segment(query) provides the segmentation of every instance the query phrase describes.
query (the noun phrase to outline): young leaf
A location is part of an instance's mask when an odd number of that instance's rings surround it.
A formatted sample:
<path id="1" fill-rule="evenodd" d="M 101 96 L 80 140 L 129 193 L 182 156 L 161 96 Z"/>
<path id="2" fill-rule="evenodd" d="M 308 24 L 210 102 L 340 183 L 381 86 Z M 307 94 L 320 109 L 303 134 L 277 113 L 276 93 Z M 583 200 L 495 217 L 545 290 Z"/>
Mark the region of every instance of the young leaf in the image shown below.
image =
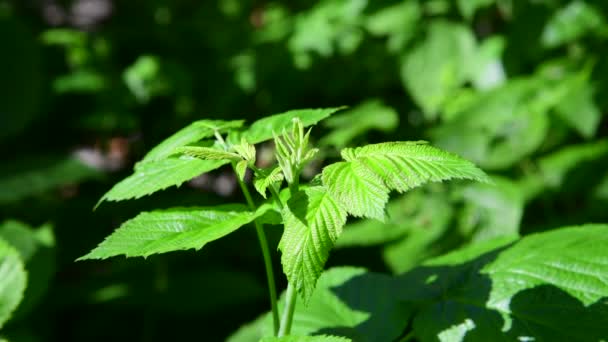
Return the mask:
<path id="1" fill-rule="evenodd" d="M 270 171 L 266 170 L 261 170 L 260 174 L 254 181 L 254 186 L 257 191 L 266 199 L 266 192 L 267 188 L 273 184 L 282 182 L 284 178 L 280 167 L 276 167 Z"/>
<path id="2" fill-rule="evenodd" d="M 4 240 L 0 238 L 0 325 L 0 329 L 4 324 L 8 320 L 23 298 L 23 294 L 25 290 L 27 282 L 27 275 L 22 261 L 17 251 Z"/>
<path id="3" fill-rule="evenodd" d="M 182 183 L 202 174 L 218 168 L 228 163 L 228 160 L 203 160 L 191 158 L 171 158 L 150 162 L 140 163 L 135 166 L 135 173 L 118 183 L 108 192 L 101 198 L 97 205 L 105 200 L 110 201 L 117 201 L 140 198 L 171 186 L 180 186 Z"/>
<path id="4" fill-rule="evenodd" d="M 199 250 L 207 243 L 216 240 L 229 234 L 263 214 L 270 208 L 266 205 L 254 213 L 247 211 L 244 206 L 236 205 L 228 205 L 209 208 L 178 208 L 149 212 L 145 212 L 126 222 L 90 253 L 77 260 L 96 259 L 103 259 L 119 255 L 130 257 L 141 256 L 146 257 L 150 255 L 180 250 L 193 249 Z"/>
<path id="5" fill-rule="evenodd" d="M 389 190 L 384 184 L 382 180 L 367 167 L 362 163 L 358 161 L 350 162 L 339 162 L 324 168 L 322 175 L 323 182 L 330 192 L 352 216 L 374 218 L 383 221 L 385 216 L 384 208 L 389 198 Z"/>
<path id="6" fill-rule="evenodd" d="M 342 151 L 343 158 L 348 161 L 360 161 L 367 166 L 379 177 L 390 190 L 396 190 L 401 193 L 428 182 L 434 182 L 448 180 L 456 178 L 474 180 L 484 182 L 491 182 L 484 172 L 479 169 L 472 163 L 456 155 L 441 150 L 421 142 L 390 142 L 386 143 L 374 144 L 352 149 L 346 149 Z"/>
<path id="7" fill-rule="evenodd" d="M 248 161 L 244 160 L 241 160 L 236 164 L 235 169 L 237 176 L 240 180 L 244 180 L 248 164 Z"/>
<path id="8" fill-rule="evenodd" d="M 241 127 L 244 121 L 240 120 L 231 121 L 213 120 L 201 120 L 193 123 L 177 132 L 149 151 L 142 161 L 145 162 L 156 161 L 161 160 L 175 153 L 176 148 L 187 145 L 200 140 L 214 135 L 214 131 L 225 132 L 231 129 Z"/>
<path id="9" fill-rule="evenodd" d="M 189 146 L 183 146 L 176 149 L 175 152 L 183 154 L 192 157 L 207 160 L 223 160 L 238 161 L 242 159 L 238 154 L 211 147 Z"/>
<path id="10" fill-rule="evenodd" d="M 347 210 L 351 215 L 380 219 L 384 219 L 384 207 L 387 201 L 390 190 L 395 190 L 403 192 L 431 181 L 441 181 L 456 178 L 462 178 L 488 182 L 489 180 L 485 174 L 471 163 L 453 154 L 443 151 L 420 142 L 393 142 L 369 145 L 354 149 L 343 149 L 342 155 L 346 162 L 339 162 L 326 167 L 323 171 L 323 182 L 332 194 Z"/>
<path id="11" fill-rule="evenodd" d="M 311 187 L 292 195 L 283 213 L 285 230 L 279 244 L 279 248 L 282 253 L 282 260 L 283 269 L 289 281 L 303 297 L 304 301 L 308 300 L 313 292 L 317 281 L 329 256 L 329 252 L 333 247 L 346 221 L 346 212 L 338 202 L 322 187 Z"/>
<path id="12" fill-rule="evenodd" d="M 336 108 L 314 109 L 306 109 L 292 110 L 287 112 L 266 117 L 254 122 L 249 129 L 244 132 L 242 136 L 245 140 L 251 144 L 256 144 L 273 138 L 273 131 L 278 134 L 284 130 L 288 130 L 292 125 L 292 119 L 299 117 L 304 127 L 313 125 L 345 107 L 334 107 Z"/>

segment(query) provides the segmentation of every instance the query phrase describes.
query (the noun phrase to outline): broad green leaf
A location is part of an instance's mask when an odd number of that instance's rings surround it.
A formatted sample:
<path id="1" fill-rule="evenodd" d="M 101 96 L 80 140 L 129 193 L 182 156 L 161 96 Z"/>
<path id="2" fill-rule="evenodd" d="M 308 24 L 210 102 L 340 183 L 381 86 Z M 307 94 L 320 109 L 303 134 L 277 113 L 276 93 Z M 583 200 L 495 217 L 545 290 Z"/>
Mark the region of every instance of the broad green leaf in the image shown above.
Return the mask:
<path id="1" fill-rule="evenodd" d="M 323 169 L 322 177 L 323 183 L 332 195 L 346 210 L 350 214 L 357 217 L 363 217 L 374 218 L 378 220 L 383 221 L 385 217 L 385 206 L 389 197 L 389 190 L 384 184 L 382 180 L 360 161 L 353 161 L 351 162 L 339 162 L 328 166 Z"/>
<path id="2" fill-rule="evenodd" d="M 558 98 L 551 87 L 543 81 L 536 78 L 512 79 L 500 87 L 484 93 L 479 94 L 462 105 L 456 113 L 450 113 L 449 121 L 435 128 L 430 132 L 435 143 L 440 147 L 464 157 L 487 169 L 503 169 L 511 166 L 536 150 L 542 144 L 549 129 L 549 120 L 547 112 L 555 103 Z"/>
<path id="3" fill-rule="evenodd" d="M 287 46 L 294 56 L 294 62 L 299 69 L 307 69 L 312 63 L 312 52 L 326 58 L 331 56 L 336 49 L 343 54 L 353 53 L 362 41 L 364 36 L 358 25 L 368 1 L 364 0 L 341 1 L 331 0 L 326 0 L 316 3 L 309 11 L 302 11 L 294 18 L 293 33 L 287 42 Z"/>
<path id="4" fill-rule="evenodd" d="M 27 283 L 27 274 L 18 252 L 4 240 L 0 238 L 0 324 L 0 328 L 10 319 L 13 312 L 18 306 L 22 299 Z"/>
<path id="5" fill-rule="evenodd" d="M 16 249 L 19 253 L 25 265 L 28 272 L 28 285 L 25 291 L 24 298 L 18 309 L 14 314 L 14 317 L 22 317 L 31 311 L 48 290 L 56 269 L 55 252 L 55 240 L 53 230 L 51 224 L 46 224 L 38 228 L 31 227 L 21 222 L 13 220 L 7 220 L 0 225 L 0 239 L 3 239 Z"/>
<path id="6" fill-rule="evenodd" d="M 129 257 L 141 256 L 146 257 L 150 255 L 180 250 L 194 249 L 199 250 L 207 243 L 223 237 L 251 222 L 259 216 L 263 215 L 267 207 L 255 213 L 246 211 L 243 206 L 235 205 L 229 205 L 207 208 L 178 208 L 141 213 L 133 219 L 127 221 L 96 248 L 88 254 L 78 260 L 95 259 L 105 259 L 113 256 L 122 255 Z"/>
<path id="7" fill-rule="evenodd" d="M 496 0 L 458 0 L 457 3 L 459 9 L 461 13 L 467 20 L 471 20 L 478 9 L 492 5 Z"/>
<path id="8" fill-rule="evenodd" d="M 378 11 L 368 16 L 365 25 L 366 29 L 374 36 L 388 36 L 387 44 L 388 50 L 393 53 L 398 52 L 409 42 L 416 32 L 416 27 L 422 15 L 421 9 L 418 3 L 413 1 L 405 1 L 394 5 L 385 7 Z"/>
<path id="9" fill-rule="evenodd" d="M 397 112 L 392 108 L 385 105 L 379 100 L 369 100 L 349 110 L 334 116 L 324 121 L 323 125 L 332 131 L 321 139 L 320 144 L 334 146 L 338 148 L 346 147 L 350 143 L 356 138 L 361 136 L 369 130 L 378 130 L 384 132 L 389 132 L 394 130 L 397 126 L 399 122 L 399 117 Z"/>
<path id="10" fill-rule="evenodd" d="M 461 195 L 464 201 L 465 207 L 460 213 L 459 224 L 461 233 L 473 241 L 486 240 L 501 236 L 518 236 L 520 224 L 523 215 L 524 207 L 524 194 L 517 184 L 505 178 L 493 177 L 493 184 L 482 184 L 478 183 L 468 185 L 462 189 Z"/>
<path id="11" fill-rule="evenodd" d="M 487 39 L 486 39 L 478 46 L 476 60 L 477 66 L 474 70 L 472 76 L 472 82 L 476 89 L 486 91 L 502 85 L 506 82 L 506 77 L 504 67 L 501 58 L 506 45 L 506 40 L 501 36 L 493 36 Z M 457 100 L 457 98 L 451 100 Z"/>
<path id="12" fill-rule="evenodd" d="M 577 227 L 568 227 L 525 237 L 513 243 L 513 237 L 505 237 L 478 243 L 427 262 L 421 267 L 399 276 L 396 297 L 418 309 L 419 313 L 413 321 L 413 337 L 423 341 L 485 341 L 504 340 L 567 341 L 598 341 L 608 336 L 608 326 L 601 323 L 608 319 L 608 308 L 605 303 L 608 293 L 608 265 L 603 250 L 607 239 L 608 225 L 588 225 Z"/>
<path id="13" fill-rule="evenodd" d="M 542 33 L 541 40 L 544 47 L 551 48 L 570 42 L 579 38 L 586 34 L 599 29 L 606 24 L 604 19 L 599 11 L 584 1 L 576 0 L 570 3 L 555 13 L 546 25 Z"/>
<path id="14" fill-rule="evenodd" d="M 476 40 L 468 27 L 445 21 L 435 21 L 430 24 L 426 38 L 403 57 L 401 68 L 401 78 L 406 88 L 414 100 L 423 110 L 427 119 L 435 119 L 443 104 L 453 95 L 455 91 L 469 79 L 475 67 Z"/>
<path id="15" fill-rule="evenodd" d="M 37 157 L 4 164 L 0 169 L 0 204 L 4 204 L 24 199 L 30 196 L 41 194 L 64 185 L 74 184 L 86 180 L 99 177 L 100 173 L 77 160 L 73 158 L 51 158 Z"/>
<path id="16" fill-rule="evenodd" d="M 206 160 L 220 160 L 241 161 L 241 158 L 238 154 L 211 147 L 189 146 L 183 146 L 176 149 L 175 152 L 188 156 Z"/>
<path id="17" fill-rule="evenodd" d="M 147 153 L 142 162 L 158 161 L 166 158 L 175 153 L 175 150 L 179 147 L 187 145 L 201 140 L 205 138 L 213 136 L 215 131 L 222 133 L 243 126 L 243 120 L 230 121 L 214 120 L 201 120 L 195 122 L 175 133 L 171 136 L 163 141 Z"/>
<path id="18" fill-rule="evenodd" d="M 584 225 L 573 227 L 567 227 L 543 233 L 527 236 L 510 248 L 499 254 L 496 260 L 485 267 L 482 272 L 490 277 L 498 286 L 494 286 L 487 304 L 501 308 L 507 304 L 507 300 L 522 290 L 546 284 L 554 286 L 565 292 L 587 306 L 608 297 L 608 261 L 606 260 L 605 247 L 608 242 L 608 225 Z M 604 312 L 608 317 L 608 307 Z"/>
<path id="19" fill-rule="evenodd" d="M 136 199 L 167 188 L 171 186 L 178 186 L 187 181 L 202 174 L 218 168 L 230 162 L 226 160 L 202 160 L 194 158 L 171 158 L 150 162 L 140 163 L 136 165 L 134 173 L 117 184 L 101 198 L 97 205 L 105 200 L 110 201 L 118 201 L 130 199 Z"/>
<path id="20" fill-rule="evenodd" d="M 483 172 L 472 163 L 458 156 L 431 146 L 423 142 L 388 142 L 369 145 L 352 149 L 343 149 L 342 154 L 343 158 L 349 162 L 359 161 L 375 173 L 390 190 L 396 190 L 401 193 L 421 185 L 427 182 L 434 182 L 455 179 L 468 179 L 485 182 L 491 181 Z"/>
<path id="21" fill-rule="evenodd" d="M 590 80 L 590 71 L 585 69 L 581 72 L 565 78 L 557 80 L 565 88 L 565 93 L 557 104 L 555 109 L 555 113 L 587 139 L 591 138 L 595 135 L 601 119 L 601 112 L 594 101 L 595 89 Z"/>
<path id="22" fill-rule="evenodd" d="M 353 340 L 347 338 L 335 336 L 327 335 L 305 336 L 301 336 L 289 335 L 281 338 L 277 337 L 270 337 L 264 338 L 259 342 L 348 342 Z"/>
<path id="23" fill-rule="evenodd" d="M 453 206 L 445 192 L 436 192 L 419 191 L 405 194 L 404 198 L 410 201 L 412 207 L 406 215 L 402 214 L 402 219 L 390 219 L 401 226 L 409 226 L 409 230 L 401 239 L 388 244 L 384 248 L 382 252 L 383 259 L 393 273 L 401 273 L 419 265 L 424 261 L 445 252 L 448 248 L 442 240 L 451 227 L 454 211 Z"/>
<path id="24" fill-rule="evenodd" d="M 292 120 L 299 117 L 304 127 L 313 125 L 346 107 L 334 107 L 336 108 L 314 109 L 306 109 L 292 110 L 281 114 L 277 114 L 263 118 L 254 122 L 242 135 L 249 144 L 256 144 L 273 138 L 273 132 L 280 134 L 284 129 L 287 130 L 293 126 Z"/>
<path id="25" fill-rule="evenodd" d="M 289 281 L 301 295 L 304 301 L 308 301 L 314 291 L 317 280 L 321 274 L 330 252 L 339 236 L 346 221 L 346 212 L 338 202 L 322 187 L 310 187 L 293 195 L 285 207 L 283 214 L 285 230 L 279 244 L 282 255 L 281 261 L 283 266 L 283 270 Z"/>
<path id="26" fill-rule="evenodd" d="M 260 170 L 260 175 L 258 175 L 254 181 L 254 186 L 258 193 L 260 193 L 266 199 L 266 190 L 274 184 L 282 182 L 285 179 L 281 171 L 280 167 L 276 167 L 271 170 Z"/>
<path id="27" fill-rule="evenodd" d="M 307 335 L 328 334 L 350 338 L 354 341 L 368 342 L 377 341 L 394 341 L 401 335 L 412 312 L 409 308 L 405 307 L 388 295 L 394 291 L 393 282 L 390 276 L 368 272 L 361 268 L 347 267 L 341 267 L 325 270 L 319 279 L 316 289 L 306 306 L 300 300 L 296 304 L 291 333 L 295 335 Z M 262 338 L 272 336 L 272 318 L 268 312 L 253 322 L 242 327 L 226 341 L 231 342 L 257 342 Z M 285 299 L 283 295 L 279 302 L 279 310 L 283 309 Z"/>
<path id="28" fill-rule="evenodd" d="M 566 180 L 568 173 L 587 162 L 598 160 L 608 155 L 608 140 L 600 140 L 591 143 L 575 145 L 571 145 L 540 159 L 538 162 L 542 181 L 550 188 L 558 188 L 563 185 Z"/>

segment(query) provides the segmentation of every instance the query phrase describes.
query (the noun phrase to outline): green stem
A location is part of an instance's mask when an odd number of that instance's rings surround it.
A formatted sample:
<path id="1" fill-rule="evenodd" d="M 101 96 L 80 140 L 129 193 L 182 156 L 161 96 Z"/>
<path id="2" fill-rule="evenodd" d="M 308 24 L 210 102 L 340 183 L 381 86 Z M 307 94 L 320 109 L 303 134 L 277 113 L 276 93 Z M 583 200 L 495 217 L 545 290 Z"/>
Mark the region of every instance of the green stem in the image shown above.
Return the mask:
<path id="1" fill-rule="evenodd" d="M 281 321 L 280 328 L 278 333 L 278 337 L 282 337 L 290 334 L 291 327 L 296 303 L 297 296 L 297 292 L 292 284 L 288 284 L 286 292 L 286 303 Z"/>
<path id="2" fill-rule="evenodd" d="M 265 266 L 267 280 L 268 284 L 271 307 L 273 319 L 273 328 L 274 334 L 276 337 L 279 327 L 279 315 L 277 301 L 277 295 L 270 251 L 265 233 L 262 225 L 255 219 L 254 223 L 256 231 L 262 252 Z M 255 206 L 250 193 L 245 183 L 237 176 L 239 184 L 250 210 L 255 211 Z M 233 164 L 233 170 L 235 167 Z"/>

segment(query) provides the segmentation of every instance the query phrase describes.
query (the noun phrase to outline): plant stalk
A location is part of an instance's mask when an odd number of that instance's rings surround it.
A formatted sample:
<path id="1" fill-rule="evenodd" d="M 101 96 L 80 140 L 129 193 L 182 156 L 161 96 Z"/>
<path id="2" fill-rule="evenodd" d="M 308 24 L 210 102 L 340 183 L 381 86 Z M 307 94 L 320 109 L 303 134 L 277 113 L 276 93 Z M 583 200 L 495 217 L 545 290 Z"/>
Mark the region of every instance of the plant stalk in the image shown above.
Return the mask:
<path id="1" fill-rule="evenodd" d="M 282 337 L 290 334 L 291 327 L 297 298 L 297 292 L 294 287 L 290 282 L 287 287 L 286 294 L 286 303 L 281 321 L 280 328 L 278 333 L 278 337 Z"/>
<path id="2" fill-rule="evenodd" d="M 263 256 L 266 274 L 268 285 L 271 308 L 273 319 L 273 327 L 274 335 L 276 336 L 279 329 L 279 315 L 277 301 L 277 294 L 271 256 L 265 232 L 262 223 L 261 225 L 256 218 L 254 224 L 262 252 Z M 245 183 L 237 176 L 237 179 L 248 206 L 251 211 L 255 211 L 255 206 L 250 193 Z M 235 169 L 234 163 L 232 168 Z"/>

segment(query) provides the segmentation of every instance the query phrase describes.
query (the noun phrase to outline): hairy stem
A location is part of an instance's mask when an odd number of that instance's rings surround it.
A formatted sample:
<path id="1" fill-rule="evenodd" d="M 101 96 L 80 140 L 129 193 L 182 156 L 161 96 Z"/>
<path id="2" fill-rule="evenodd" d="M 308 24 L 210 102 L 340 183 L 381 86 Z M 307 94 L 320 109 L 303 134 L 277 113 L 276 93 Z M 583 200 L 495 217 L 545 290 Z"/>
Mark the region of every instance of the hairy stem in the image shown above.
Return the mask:
<path id="1" fill-rule="evenodd" d="M 257 219 L 254 222 L 257 235 L 259 241 L 263 256 L 267 279 L 273 320 L 273 328 L 274 334 L 276 337 L 279 327 L 279 315 L 277 303 L 277 294 L 272 263 L 271 256 L 266 236 L 264 230 L 263 225 L 259 223 Z M 237 178 L 241 189 L 251 211 L 255 211 L 255 206 L 250 193 L 245 183 L 238 177 Z M 233 170 L 235 167 L 233 163 Z"/>
<path id="2" fill-rule="evenodd" d="M 291 327 L 296 303 L 297 296 L 297 292 L 292 284 L 288 284 L 286 292 L 286 304 L 284 309 L 280 327 L 278 334 L 278 337 L 282 337 L 290 334 Z"/>

